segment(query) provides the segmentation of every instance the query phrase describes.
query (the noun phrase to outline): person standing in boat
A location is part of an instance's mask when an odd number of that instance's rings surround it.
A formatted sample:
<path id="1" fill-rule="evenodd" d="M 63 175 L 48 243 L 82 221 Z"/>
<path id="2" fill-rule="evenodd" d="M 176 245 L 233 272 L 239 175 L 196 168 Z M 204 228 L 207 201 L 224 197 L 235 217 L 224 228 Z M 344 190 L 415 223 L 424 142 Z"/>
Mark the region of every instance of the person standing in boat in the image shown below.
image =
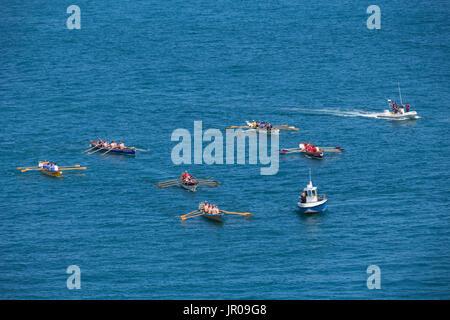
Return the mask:
<path id="1" fill-rule="evenodd" d="M 405 103 L 405 108 L 406 112 L 409 112 L 410 108 L 410 105 L 407 103 Z"/>
<path id="2" fill-rule="evenodd" d="M 394 101 L 392 104 L 392 111 L 395 115 L 398 111 L 398 107 L 397 102 Z"/>
<path id="3" fill-rule="evenodd" d="M 302 191 L 302 193 L 300 197 L 298 197 L 302 203 L 305 203 L 306 201 L 306 195 L 305 191 Z"/>

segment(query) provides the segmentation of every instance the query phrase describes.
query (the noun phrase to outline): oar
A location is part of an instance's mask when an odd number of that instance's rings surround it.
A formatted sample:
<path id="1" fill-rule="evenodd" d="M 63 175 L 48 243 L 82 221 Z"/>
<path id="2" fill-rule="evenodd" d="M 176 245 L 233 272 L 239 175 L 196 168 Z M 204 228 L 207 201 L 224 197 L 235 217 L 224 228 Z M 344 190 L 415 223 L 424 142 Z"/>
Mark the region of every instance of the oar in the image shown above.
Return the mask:
<path id="1" fill-rule="evenodd" d="M 97 147 L 97 145 L 93 145 L 95 146 L 84 151 L 82 152 L 85 153 Z"/>
<path id="2" fill-rule="evenodd" d="M 326 152 L 336 152 L 340 153 L 345 151 L 345 149 L 320 149 L 321 151 Z"/>
<path id="3" fill-rule="evenodd" d="M 22 172 L 38 170 L 45 170 L 42 168 L 24 168 L 24 169 L 20 171 Z M 81 165 L 77 165 L 73 166 L 70 166 L 58 167 L 58 169 L 63 169 L 65 170 L 71 168 L 79 168 L 80 166 Z"/>
<path id="4" fill-rule="evenodd" d="M 198 208 L 197 210 L 195 210 L 186 214 L 179 216 L 177 217 L 182 217 L 190 215 L 196 213 L 200 211 Z"/>
<path id="5" fill-rule="evenodd" d="M 89 154 L 92 154 L 97 152 L 101 150 L 107 149 L 107 147 L 104 147 L 100 148 L 92 152 L 87 153 Z"/>
<path id="6" fill-rule="evenodd" d="M 161 186 L 167 185 L 175 183 L 179 183 L 182 181 L 180 180 L 174 180 L 174 181 L 162 183 L 159 183 L 156 185 Z"/>
<path id="7" fill-rule="evenodd" d="M 192 215 L 191 215 L 187 217 L 181 217 L 182 220 L 184 220 L 192 218 L 199 216 L 204 215 L 204 213 L 198 213 L 200 214 Z"/>
<path id="8" fill-rule="evenodd" d="M 157 184 L 161 184 L 174 181 L 179 180 L 180 180 L 178 177 L 177 179 L 173 179 L 165 181 L 160 182 Z"/>
<path id="9" fill-rule="evenodd" d="M 88 168 L 84 167 L 79 167 L 75 168 L 69 167 L 71 168 L 58 168 L 59 170 L 57 171 L 77 170 L 84 170 Z M 43 167 L 38 169 L 24 169 L 20 171 L 23 172 L 37 170 L 44 171 Z"/>
<path id="10" fill-rule="evenodd" d="M 252 213 L 246 212 L 233 212 L 222 210 L 220 210 L 220 212 L 229 214 L 244 215 L 244 216 L 247 215 L 253 215 Z"/>
<path id="11" fill-rule="evenodd" d="M 17 167 L 18 170 L 25 169 L 31 169 L 29 170 L 36 169 L 34 170 L 39 169 L 42 167 L 34 166 L 32 167 Z M 78 165 L 68 166 L 62 166 L 59 168 L 68 167 L 80 167 L 80 165 L 76 164 Z"/>
<path id="12" fill-rule="evenodd" d="M 282 155 L 293 153 L 302 152 L 302 150 L 295 150 L 293 151 L 283 152 L 279 154 Z"/>
<path id="13" fill-rule="evenodd" d="M 228 127 L 225 129 L 234 128 L 232 129 L 237 128 L 252 128 L 249 126 L 231 126 L 229 127 Z"/>
<path id="14" fill-rule="evenodd" d="M 145 152 L 149 152 L 149 150 L 136 148 L 135 147 L 131 147 L 138 151 Z"/>
<path id="15" fill-rule="evenodd" d="M 178 185 L 178 183 L 176 183 L 174 184 L 162 186 L 158 186 L 158 188 L 163 188 L 170 187 Z"/>
<path id="16" fill-rule="evenodd" d="M 113 150 L 117 148 L 115 146 L 114 148 L 111 148 L 106 152 L 101 155 L 104 155 Z"/>
<path id="17" fill-rule="evenodd" d="M 290 148 L 286 149 L 282 149 L 280 150 L 285 152 L 286 151 L 294 150 L 298 150 L 301 148 Z"/>

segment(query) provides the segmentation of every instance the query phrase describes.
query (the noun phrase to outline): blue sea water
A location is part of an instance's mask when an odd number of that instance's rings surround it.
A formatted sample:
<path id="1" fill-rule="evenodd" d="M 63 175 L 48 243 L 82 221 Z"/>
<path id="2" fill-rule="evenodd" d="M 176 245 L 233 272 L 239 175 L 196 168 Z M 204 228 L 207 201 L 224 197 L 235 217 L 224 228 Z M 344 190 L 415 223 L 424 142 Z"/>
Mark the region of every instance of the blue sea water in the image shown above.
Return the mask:
<path id="1" fill-rule="evenodd" d="M 368 1 L 263 1 L 26 1 L 5 0 L 0 3 L 0 138 L 2 171 L 0 177 L 0 299 L 450 299 L 449 134 L 449 102 L 450 6 L 448 1 L 376 1 L 381 10 L 381 30 L 369 30 L 366 26 Z M 301 141 L 346 148 L 344 154 L 327 154 L 323 161 L 314 161 L 295 154 L 281 157 L 278 175 L 261 176 L 260 165 L 173 165 L 171 133 L 178 127 L 193 131 L 194 120 L 202 120 L 204 129 L 238 125 L 253 119 L 297 126 L 301 131 L 280 133 L 280 147 L 294 147 Z M 308 181 L 308 169 L 312 170 L 313 183 L 330 198 L 327 212 L 310 216 L 300 214 L 296 207 L 298 194 Z M 200 217 L 181 223 L 175 216 L 194 210 L 200 201 L 208 199 L 228 211 L 251 211 L 255 217 L 227 216 L 223 224 L 212 223 Z M 203 178 L 213 177 L 222 183 L 218 188 L 201 188 L 194 194 L 178 188 L 156 189 L 155 182 L 177 178 L 184 168 Z M 100 136 L 150 150 L 131 157 L 82 153 L 90 140 Z M 398 99 L 397 82 L 402 86 L 402 98 L 420 114 L 418 121 L 385 121 L 373 117 L 386 108 L 386 98 Z M 61 180 L 34 172 L 20 173 L 15 167 L 33 165 L 46 158 L 62 165 L 79 164 L 87 166 L 87 171 L 65 173 Z M 66 289 L 66 267 L 77 264 L 81 269 L 81 290 Z M 81 7 L 81 30 L 66 29 L 67 7 L 73 3 Z M 381 268 L 381 290 L 368 290 L 366 267 L 375 264 Z"/>

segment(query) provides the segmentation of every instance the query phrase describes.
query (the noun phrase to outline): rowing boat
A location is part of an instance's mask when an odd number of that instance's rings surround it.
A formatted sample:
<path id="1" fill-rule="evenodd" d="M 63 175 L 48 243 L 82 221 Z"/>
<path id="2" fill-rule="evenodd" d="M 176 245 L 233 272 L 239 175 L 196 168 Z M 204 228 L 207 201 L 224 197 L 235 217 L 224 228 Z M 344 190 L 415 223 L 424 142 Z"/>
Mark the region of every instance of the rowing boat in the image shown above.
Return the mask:
<path id="1" fill-rule="evenodd" d="M 247 121 L 246 120 L 247 127 L 248 125 L 248 130 L 245 130 L 249 132 L 254 131 L 259 133 L 272 135 L 275 134 L 279 134 L 280 129 L 271 128 L 273 129 L 261 128 L 254 128 L 251 122 Z"/>
<path id="2" fill-rule="evenodd" d="M 44 161 L 39 161 L 38 163 L 38 167 L 40 172 L 46 175 L 58 177 L 61 177 L 62 175 L 62 170 L 58 170 L 54 171 L 44 168 Z"/>
<path id="3" fill-rule="evenodd" d="M 93 151 L 94 150 L 103 149 L 102 151 L 108 152 L 108 154 L 111 153 L 129 155 L 135 155 L 136 153 L 136 148 L 126 147 L 122 149 L 116 148 L 111 150 L 111 148 L 103 148 L 102 146 L 98 146 L 97 144 L 92 143 L 92 140 L 90 145 Z"/>
<path id="4" fill-rule="evenodd" d="M 307 157 L 313 159 L 323 159 L 323 151 L 319 150 L 318 152 L 311 152 L 306 150 L 304 146 L 304 144 L 300 144 L 300 152 L 304 154 Z"/>
<path id="5" fill-rule="evenodd" d="M 199 209 L 203 214 L 202 216 L 208 219 L 218 222 L 223 222 L 223 218 L 224 214 L 222 213 L 217 214 L 213 214 L 207 213 L 203 211 L 204 202 L 203 202 L 199 204 Z"/>
<path id="6" fill-rule="evenodd" d="M 186 183 L 181 182 L 181 186 L 185 189 L 186 189 L 192 192 L 196 192 L 198 186 L 198 182 L 194 182 Z"/>

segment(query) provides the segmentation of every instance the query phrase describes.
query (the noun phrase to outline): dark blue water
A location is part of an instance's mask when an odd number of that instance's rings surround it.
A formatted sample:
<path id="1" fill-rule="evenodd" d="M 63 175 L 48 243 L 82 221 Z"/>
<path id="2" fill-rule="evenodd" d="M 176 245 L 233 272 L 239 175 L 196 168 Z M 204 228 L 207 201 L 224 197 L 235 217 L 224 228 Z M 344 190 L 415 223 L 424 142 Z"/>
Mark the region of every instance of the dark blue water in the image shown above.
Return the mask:
<path id="1" fill-rule="evenodd" d="M 75 298 L 138 299 L 391 299 L 450 298 L 449 209 L 449 99 L 450 8 L 448 1 L 377 1 L 381 9 L 381 30 L 367 30 L 366 2 L 353 3 L 337 1 L 127 1 L 27 2 L 6 0 L 1 2 L 0 93 L 1 198 L 0 203 L 0 297 L 26 299 L 71 299 Z M 174 129 L 183 127 L 193 132 L 193 120 L 202 120 L 204 129 L 240 125 L 253 118 L 300 127 L 300 133 L 281 133 L 280 147 L 295 147 L 301 139 L 321 145 L 342 146 L 348 151 L 342 154 L 328 154 L 323 161 L 314 161 L 295 154 L 281 158 L 278 175 L 262 177 L 259 165 L 173 165 L 170 155 L 175 143 L 169 140 Z M 296 210 L 297 195 L 308 182 L 308 168 L 312 169 L 313 181 L 329 198 L 328 212 L 307 217 Z M 254 212 L 253 219 L 229 215 L 222 225 L 198 218 L 181 223 L 175 216 L 194 210 L 200 201 L 208 199 L 226 210 Z M 82 153 L 88 146 L 89 138 L 123 139 L 127 144 L 151 150 L 139 153 L 135 158 Z M 374 114 L 385 109 L 386 98 L 398 99 L 396 83 L 401 83 L 402 96 L 422 117 L 416 121 L 392 122 L 374 118 Z M 185 168 L 202 178 L 214 177 L 223 183 L 217 188 L 201 188 L 194 194 L 178 188 L 156 189 L 155 182 L 176 178 Z M 62 179 L 50 178 L 36 172 L 19 173 L 17 166 L 34 165 L 45 158 L 63 165 L 80 164 L 89 167 L 87 171 L 66 173 Z M 81 9 L 81 30 L 66 30 L 66 7 L 76 3 Z M 75 264 L 81 268 L 81 290 L 66 289 L 66 267 Z M 366 268 L 373 263 L 381 268 L 381 290 L 368 290 Z"/>

